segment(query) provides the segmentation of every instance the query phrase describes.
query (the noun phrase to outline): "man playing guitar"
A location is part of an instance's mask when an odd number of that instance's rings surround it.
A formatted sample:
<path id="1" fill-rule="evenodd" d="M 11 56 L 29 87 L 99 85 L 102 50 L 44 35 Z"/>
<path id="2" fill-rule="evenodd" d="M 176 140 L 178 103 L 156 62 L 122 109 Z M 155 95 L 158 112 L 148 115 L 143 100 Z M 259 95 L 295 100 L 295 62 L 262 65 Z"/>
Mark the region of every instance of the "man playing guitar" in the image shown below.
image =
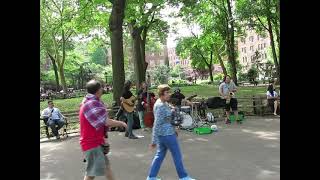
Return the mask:
<path id="1" fill-rule="evenodd" d="M 133 114 L 136 97 L 134 96 L 130 90 L 132 86 L 131 80 L 130 82 L 129 80 L 125 82 L 124 87 L 123 94 L 122 92 L 122 97 L 120 98 L 121 104 L 123 108 L 125 113 L 124 113 L 127 119 L 127 123 L 128 127 L 126 133 L 125 132 L 125 137 L 127 137 L 130 139 L 138 139 L 138 137 L 134 135 L 132 131 L 133 123 Z"/>

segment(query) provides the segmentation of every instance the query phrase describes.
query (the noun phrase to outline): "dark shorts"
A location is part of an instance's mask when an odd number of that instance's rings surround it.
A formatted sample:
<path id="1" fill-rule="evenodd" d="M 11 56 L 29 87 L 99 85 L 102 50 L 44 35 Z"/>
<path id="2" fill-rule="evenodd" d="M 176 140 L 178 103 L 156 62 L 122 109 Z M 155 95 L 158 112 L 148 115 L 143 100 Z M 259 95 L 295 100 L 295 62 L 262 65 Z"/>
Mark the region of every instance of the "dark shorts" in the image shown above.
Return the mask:
<path id="1" fill-rule="evenodd" d="M 224 100 L 226 104 L 225 106 L 225 110 L 227 111 L 231 111 L 230 110 L 231 107 L 232 111 L 234 111 L 238 110 L 238 103 L 236 98 L 231 98 L 230 101 L 229 105 L 228 103 L 227 105 L 226 100 Z"/>
<path id="2" fill-rule="evenodd" d="M 109 166 L 109 161 L 107 157 L 108 156 L 105 156 L 103 152 L 103 148 L 100 146 L 86 151 L 85 151 L 86 169 L 86 176 L 105 176 L 107 166 Z"/>

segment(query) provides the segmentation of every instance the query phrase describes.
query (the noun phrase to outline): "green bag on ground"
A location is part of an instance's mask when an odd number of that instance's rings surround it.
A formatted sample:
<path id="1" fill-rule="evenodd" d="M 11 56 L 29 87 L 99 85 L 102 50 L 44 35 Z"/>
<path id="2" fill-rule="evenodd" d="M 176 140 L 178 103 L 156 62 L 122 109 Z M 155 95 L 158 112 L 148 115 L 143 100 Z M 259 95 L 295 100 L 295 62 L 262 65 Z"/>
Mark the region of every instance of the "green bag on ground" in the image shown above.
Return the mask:
<path id="1" fill-rule="evenodd" d="M 244 115 L 244 113 L 242 112 L 239 112 L 238 114 L 240 122 L 241 121 L 245 120 Z M 234 114 L 230 114 L 230 121 L 232 122 L 236 121 L 235 115 Z"/>

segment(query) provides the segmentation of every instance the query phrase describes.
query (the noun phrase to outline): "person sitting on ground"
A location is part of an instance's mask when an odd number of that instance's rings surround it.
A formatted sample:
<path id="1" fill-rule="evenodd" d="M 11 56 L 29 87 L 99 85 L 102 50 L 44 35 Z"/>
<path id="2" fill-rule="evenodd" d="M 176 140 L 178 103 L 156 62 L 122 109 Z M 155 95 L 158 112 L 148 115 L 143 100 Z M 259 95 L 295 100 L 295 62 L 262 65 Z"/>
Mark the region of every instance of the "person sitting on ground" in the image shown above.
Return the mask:
<path id="1" fill-rule="evenodd" d="M 48 103 L 48 108 L 44 109 L 41 116 L 45 119 L 46 125 L 50 127 L 52 130 L 53 135 L 56 136 L 57 139 L 61 139 L 60 138 L 58 130 L 62 128 L 65 123 L 63 119 L 65 119 L 65 118 L 61 113 L 59 109 L 54 107 L 54 105 L 53 101 L 49 100 Z M 55 126 L 57 125 L 58 127 Z"/>
<path id="2" fill-rule="evenodd" d="M 279 97 L 277 93 L 274 88 L 272 81 L 271 84 L 269 84 L 267 91 L 267 96 L 268 104 L 272 109 L 274 113 L 275 116 L 277 116 L 277 111 L 279 107 L 280 109 Z"/>
<path id="3" fill-rule="evenodd" d="M 219 88 L 219 92 L 220 96 L 226 101 L 225 111 L 226 109 L 226 124 L 230 124 L 231 123 L 230 118 L 230 107 L 234 113 L 236 121 L 241 124 L 241 122 L 238 115 L 238 103 L 234 93 L 237 92 L 237 88 L 234 82 L 232 80 L 231 82 L 231 77 L 228 75 L 224 77 L 223 81 L 224 82 L 220 84 Z M 231 94 L 232 92 L 232 96 Z"/>

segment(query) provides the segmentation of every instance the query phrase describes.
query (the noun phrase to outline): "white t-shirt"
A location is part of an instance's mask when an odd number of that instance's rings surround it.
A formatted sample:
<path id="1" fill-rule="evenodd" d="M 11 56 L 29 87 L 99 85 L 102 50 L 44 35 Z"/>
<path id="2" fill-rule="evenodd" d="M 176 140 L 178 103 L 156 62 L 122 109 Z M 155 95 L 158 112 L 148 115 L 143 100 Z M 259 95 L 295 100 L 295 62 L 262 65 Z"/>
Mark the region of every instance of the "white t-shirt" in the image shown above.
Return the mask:
<path id="1" fill-rule="evenodd" d="M 224 96 L 228 96 L 229 94 L 229 92 L 231 92 L 236 89 L 237 89 L 237 88 L 234 82 L 232 81 L 228 84 L 224 82 L 220 84 L 219 88 L 219 92 L 221 91 Z"/>
<path id="2" fill-rule="evenodd" d="M 273 91 L 273 96 L 272 95 L 268 90 L 267 92 L 267 96 L 271 97 L 278 97 L 278 95 L 276 91 Z"/>

